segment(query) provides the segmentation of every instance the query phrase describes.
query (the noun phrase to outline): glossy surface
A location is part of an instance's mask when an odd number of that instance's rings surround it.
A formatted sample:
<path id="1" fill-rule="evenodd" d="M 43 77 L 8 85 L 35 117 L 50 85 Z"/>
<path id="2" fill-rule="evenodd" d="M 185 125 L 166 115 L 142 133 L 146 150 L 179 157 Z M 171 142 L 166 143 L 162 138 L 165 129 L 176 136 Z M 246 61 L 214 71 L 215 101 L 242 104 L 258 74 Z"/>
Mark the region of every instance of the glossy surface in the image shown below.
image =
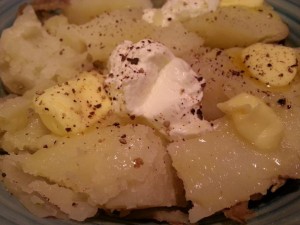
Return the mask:
<path id="1" fill-rule="evenodd" d="M 283 225 L 296 225 L 300 224 L 300 181 L 292 181 L 280 189 L 277 193 L 267 197 L 264 200 L 261 204 L 251 204 L 256 210 L 256 217 L 247 223 L 251 225 Z M 0 225 L 30 225 L 34 224 L 49 225 L 57 224 L 60 225 L 83 224 L 87 225 L 98 224 L 104 225 L 127 224 L 142 224 L 140 223 L 122 222 L 111 219 L 104 218 L 96 220 L 92 220 L 84 223 L 79 223 L 71 221 L 62 221 L 51 219 L 41 219 L 32 215 L 13 197 L 6 192 L 2 186 L 0 186 Z M 285 22 L 288 22 L 291 32 L 286 44 L 296 46 L 300 46 L 300 0 L 268 0 L 282 16 Z M 0 0 L 0 30 L 2 30 L 11 24 L 16 14 L 19 5 L 28 1 L 14 0 Z M 225 219 L 221 215 L 217 215 L 212 218 L 203 220 L 200 224 L 236 224 Z M 149 222 L 144 224 L 152 225 L 156 223 Z"/>

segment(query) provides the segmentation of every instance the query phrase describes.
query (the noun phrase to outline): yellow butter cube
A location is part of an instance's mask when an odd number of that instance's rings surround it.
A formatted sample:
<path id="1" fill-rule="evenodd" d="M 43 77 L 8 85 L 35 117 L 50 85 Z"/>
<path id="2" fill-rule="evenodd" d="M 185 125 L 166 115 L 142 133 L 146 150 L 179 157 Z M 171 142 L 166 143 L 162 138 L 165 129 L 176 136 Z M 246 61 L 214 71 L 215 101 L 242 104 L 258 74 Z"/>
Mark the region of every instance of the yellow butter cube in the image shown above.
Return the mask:
<path id="1" fill-rule="evenodd" d="M 245 65 L 248 69 L 252 76 L 256 79 L 270 86 L 279 87 L 287 85 L 293 80 L 297 73 L 297 68 L 298 64 L 295 50 L 289 47 L 282 46 L 278 45 L 259 43 L 250 46 L 246 48 L 242 51 L 242 59 Z"/>
<path id="2" fill-rule="evenodd" d="M 104 89 L 103 82 L 103 77 L 99 74 L 95 72 L 84 72 L 74 79 L 59 85 L 57 85 L 46 90 L 42 94 L 38 95 L 34 98 L 34 109 L 39 115 L 45 126 L 54 133 L 60 135 L 65 135 L 69 133 L 77 133 L 83 131 L 98 121 L 105 117 L 111 108 L 111 103 Z"/>
<path id="3" fill-rule="evenodd" d="M 225 102 L 218 104 L 219 109 L 229 116 L 232 120 L 235 127 L 238 133 L 244 138 L 257 147 L 260 151 L 265 152 L 269 152 L 277 149 L 281 142 L 284 130 L 282 121 L 275 113 L 272 108 L 266 105 L 263 101 L 253 95 L 242 93 Z"/>

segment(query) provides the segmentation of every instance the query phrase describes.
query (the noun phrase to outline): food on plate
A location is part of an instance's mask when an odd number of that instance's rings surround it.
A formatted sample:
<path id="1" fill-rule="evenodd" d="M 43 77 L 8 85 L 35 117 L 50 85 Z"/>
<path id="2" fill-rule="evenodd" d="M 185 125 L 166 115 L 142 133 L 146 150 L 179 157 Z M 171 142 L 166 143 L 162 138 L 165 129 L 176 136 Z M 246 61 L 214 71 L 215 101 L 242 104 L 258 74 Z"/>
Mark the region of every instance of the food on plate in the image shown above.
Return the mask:
<path id="1" fill-rule="evenodd" d="M 255 196 L 267 194 L 268 190 L 274 191 L 289 179 L 300 179 L 300 144 L 298 138 L 300 130 L 299 71 L 300 50 L 279 44 L 288 36 L 288 28 L 274 10 L 265 1 L 197 0 L 169 0 L 159 8 L 148 0 L 135 0 L 91 1 L 83 5 L 82 0 L 71 0 L 60 2 L 36 1 L 24 7 L 12 26 L 2 32 L 0 43 L 0 77 L 7 94 L 0 100 L 0 146 L 6 154 L 0 156 L 1 179 L 5 187 L 32 213 L 41 217 L 52 217 L 82 221 L 95 216 L 99 212 L 127 219 L 152 219 L 174 223 L 193 223 L 221 211 L 230 218 L 242 222 L 253 213 L 247 208 L 247 202 Z"/>

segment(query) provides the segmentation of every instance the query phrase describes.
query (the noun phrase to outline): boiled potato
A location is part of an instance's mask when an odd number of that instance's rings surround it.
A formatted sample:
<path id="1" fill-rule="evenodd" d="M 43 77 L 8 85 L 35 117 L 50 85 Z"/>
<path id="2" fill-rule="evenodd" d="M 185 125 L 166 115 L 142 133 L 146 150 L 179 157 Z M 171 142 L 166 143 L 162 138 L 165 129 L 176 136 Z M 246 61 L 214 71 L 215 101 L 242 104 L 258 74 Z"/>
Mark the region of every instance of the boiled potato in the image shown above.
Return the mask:
<path id="1" fill-rule="evenodd" d="M 49 35 L 42 26 L 31 6 L 27 6 L 23 11 L 23 14 L 18 17 L 12 27 L 2 32 L 0 43 L 0 76 L 6 88 L 13 93 L 22 94 L 31 89 L 37 86 L 44 87 L 48 87 L 54 84 L 55 82 L 64 81 L 71 78 L 79 71 L 88 67 L 87 54 L 79 54 L 69 47 L 60 42 L 59 39 Z"/>
<path id="2" fill-rule="evenodd" d="M 85 23 L 89 21 L 99 15 L 105 12 L 109 12 L 115 10 L 122 9 L 151 8 L 152 4 L 151 0 L 111 0 L 107 1 L 91 0 L 87 1 L 81 0 L 71 0 L 67 8 L 66 7 L 64 12 L 70 22 L 70 23 L 81 24 Z"/>
<path id="3" fill-rule="evenodd" d="M 183 180 L 187 200 L 191 200 L 194 206 L 189 212 L 189 217 L 191 222 L 195 222 L 218 211 L 232 206 L 242 201 L 249 201 L 250 195 L 258 193 L 266 194 L 269 187 L 277 183 L 279 176 L 299 179 L 299 169 L 300 161 L 299 156 L 300 150 L 299 141 L 296 141 L 297 146 L 287 148 L 288 137 L 282 143 L 282 148 L 278 151 L 273 153 L 265 154 L 258 153 L 252 145 L 245 142 L 240 139 L 227 119 L 224 118 L 216 121 L 217 129 L 211 132 L 208 132 L 195 139 L 188 140 L 171 143 L 168 148 L 170 154 L 175 168 L 179 177 Z M 293 132 L 299 134 L 300 127 L 294 127 L 293 131 L 286 131 L 286 138 Z M 296 119 L 296 114 L 289 119 Z"/>
<path id="4" fill-rule="evenodd" d="M 116 125 L 100 129 L 94 129 L 81 135 L 58 139 L 55 145 L 46 149 L 41 149 L 32 155 L 25 157 L 21 164 L 24 172 L 36 176 L 42 177 L 59 185 L 77 192 L 84 193 L 88 196 L 90 202 L 97 205 L 102 208 L 115 209 L 126 209 L 178 205 L 184 201 L 177 196 L 177 193 L 182 193 L 180 186 L 176 187 L 178 182 L 174 177 L 167 158 L 166 151 L 159 138 L 155 136 L 152 129 L 141 125 L 132 125 L 122 126 Z"/>
<path id="5" fill-rule="evenodd" d="M 21 151 L 26 152 L 34 152 L 42 148 L 46 148 L 54 144 L 57 137 L 49 132 L 49 131 L 43 124 L 36 114 L 35 115 L 32 111 L 27 114 L 28 119 L 27 123 L 25 127 L 17 130 L 5 132 L 0 143 L 1 148 L 5 149 L 9 153 L 17 153 Z"/>
<path id="6" fill-rule="evenodd" d="M 105 62 L 114 48 L 120 43 L 126 40 L 132 40 L 135 42 L 149 35 L 153 30 L 151 26 L 141 20 L 142 11 L 137 9 L 133 10 L 120 10 L 102 14 L 96 18 L 87 23 L 82 25 L 66 24 L 62 16 L 58 19 L 54 17 L 46 22 L 46 26 L 49 31 L 64 41 L 68 42 L 68 45 L 77 46 L 71 43 L 80 43 L 80 49 L 86 49 L 91 56 L 93 61 L 100 61 Z M 70 36 L 75 36 L 70 41 Z M 59 20 L 56 22 L 50 21 L 52 20 Z M 82 47 L 82 39 L 84 44 Z"/>
<path id="7" fill-rule="evenodd" d="M 171 50 L 176 56 L 181 57 L 187 54 L 191 54 L 191 52 L 197 52 L 197 51 L 203 44 L 203 39 L 196 34 L 197 33 L 187 31 L 182 24 L 178 22 L 174 22 L 169 26 L 165 28 L 155 27 L 155 30 L 147 37 L 149 38 L 159 42 L 163 44 Z"/>
<path id="8" fill-rule="evenodd" d="M 206 80 L 206 86 L 204 90 L 204 96 L 202 102 L 203 108 L 202 110 L 205 118 L 212 120 L 222 117 L 224 114 L 217 108 L 217 104 L 225 101 L 243 92 L 259 97 L 261 99 L 274 109 L 278 113 L 282 115 L 291 113 L 295 108 L 300 106 L 300 103 L 297 89 L 299 88 L 300 82 L 300 70 L 292 83 L 285 87 L 277 88 L 272 88 L 265 85 L 253 78 L 242 61 L 241 52 L 242 54 L 242 48 L 232 48 L 227 50 L 203 48 L 201 54 L 195 54 L 185 58 L 187 61 L 198 74 Z"/>
<path id="9" fill-rule="evenodd" d="M 27 126 L 28 120 L 28 113 L 29 107 L 31 103 L 31 99 L 23 96 L 22 97 L 18 97 L 13 95 L 9 95 L 1 99 L 0 110 L 0 132 L 13 131 L 11 132 L 22 129 Z"/>
<path id="10" fill-rule="evenodd" d="M 220 7 L 217 11 L 203 15 L 204 16 L 197 17 L 186 22 L 184 22 L 184 26 L 190 31 L 196 32 L 200 36 L 204 38 L 206 47 L 207 46 L 222 48 L 238 47 L 243 47 L 258 42 L 273 42 L 282 40 L 288 36 L 288 27 L 284 24 L 279 16 L 271 7 L 267 6 L 260 8 L 252 8 L 237 6 L 233 6 L 231 7 Z"/>
<path id="11" fill-rule="evenodd" d="M 45 24 L 46 29 L 54 36 L 77 52 L 88 52 L 94 62 L 106 62 L 114 48 L 125 40 L 129 40 L 135 42 L 145 38 L 149 38 L 162 43 L 171 49 L 175 55 L 180 56 L 184 54 L 190 54 L 190 52 L 195 51 L 203 44 L 203 40 L 194 33 L 186 30 L 181 23 L 173 23 L 169 28 L 160 28 L 147 23 L 141 19 L 143 11 L 136 9 L 131 10 L 119 10 L 108 13 L 104 13 L 87 23 L 82 25 L 68 24 L 66 17 L 62 16 L 62 15 L 50 18 Z"/>
<path id="12" fill-rule="evenodd" d="M 81 221 L 88 217 L 94 216 L 97 212 L 97 207 L 91 204 L 87 201 L 87 197 L 82 194 L 74 192 L 72 190 L 59 186 L 56 184 L 50 184 L 44 180 L 24 173 L 21 169 L 20 162 L 24 159 L 25 155 L 12 155 L 3 157 L 0 166 L 1 175 L 5 174 L 3 181 L 7 189 L 13 194 L 18 197 L 22 204 L 32 213 L 40 217 L 54 217 L 64 219 L 72 219 Z"/>

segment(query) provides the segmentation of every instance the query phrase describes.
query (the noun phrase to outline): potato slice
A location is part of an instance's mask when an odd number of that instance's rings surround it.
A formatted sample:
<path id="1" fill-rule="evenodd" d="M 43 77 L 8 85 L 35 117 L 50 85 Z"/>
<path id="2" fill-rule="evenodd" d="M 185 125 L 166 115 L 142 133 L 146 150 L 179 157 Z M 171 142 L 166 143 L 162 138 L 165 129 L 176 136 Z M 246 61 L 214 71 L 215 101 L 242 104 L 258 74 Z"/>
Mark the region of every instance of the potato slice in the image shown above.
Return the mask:
<path id="1" fill-rule="evenodd" d="M 254 8 L 234 6 L 235 7 L 221 7 L 216 11 L 190 20 L 184 23 L 185 27 L 190 31 L 196 32 L 200 36 L 204 38 L 206 47 L 207 46 L 223 48 L 238 47 L 243 47 L 258 42 L 272 42 L 279 41 L 287 37 L 288 33 L 288 27 L 283 23 L 281 19 L 271 7 L 267 6 L 260 8 Z"/>
<path id="2" fill-rule="evenodd" d="M 129 125 L 122 127 L 116 125 L 99 130 L 95 128 L 85 134 L 59 139 L 55 145 L 46 149 L 41 149 L 32 155 L 25 157 L 21 164 L 24 171 L 32 175 L 42 177 L 63 187 L 69 188 L 76 192 L 84 193 L 88 195 L 90 203 L 97 204 L 99 207 L 113 209 L 125 209 L 177 205 L 181 200 L 176 196 L 180 191 L 176 184 L 177 182 L 173 175 L 166 158 L 166 152 L 159 138 L 155 136 L 152 129 L 141 125 Z"/>
<path id="3" fill-rule="evenodd" d="M 258 153 L 251 144 L 246 143 L 237 136 L 230 123 L 225 119 L 221 119 L 216 122 L 217 130 L 206 133 L 197 138 L 185 141 L 174 142 L 167 147 L 178 175 L 183 181 L 186 193 L 187 200 L 191 200 L 194 206 L 189 213 L 190 222 L 195 222 L 218 211 L 232 206 L 241 201 L 248 201 L 251 195 L 257 193 L 265 194 L 268 188 L 278 182 L 278 176 L 294 178 L 300 178 L 299 173 L 300 160 L 299 157 L 299 146 L 295 148 L 283 148 L 277 152 L 266 154 Z M 286 139 L 282 142 L 288 142 L 287 136 L 291 133 L 287 133 Z M 299 127 L 291 132 L 299 132 Z"/>
<path id="4" fill-rule="evenodd" d="M 91 0 L 87 1 L 83 0 L 71 0 L 69 4 L 65 9 L 65 14 L 70 22 L 70 23 L 81 24 L 85 23 L 91 20 L 97 16 L 105 12 L 109 12 L 114 10 L 127 9 L 134 9 L 141 8 L 139 9 L 148 8 L 152 8 L 152 4 L 151 0 L 113 0 L 107 1 Z"/>
<path id="5" fill-rule="evenodd" d="M 44 180 L 35 177 L 25 173 L 21 170 L 20 163 L 24 159 L 25 155 L 13 155 L 1 157 L 0 168 L 2 175 L 4 174 L 3 182 L 6 188 L 19 199 L 22 204 L 32 213 L 40 217 L 50 217 L 50 216 L 63 219 L 72 219 L 81 221 L 88 217 L 94 216 L 97 212 L 97 206 L 88 203 L 86 195 L 74 192 L 68 188 L 61 187 L 56 184 L 50 184 Z"/>
<path id="6" fill-rule="evenodd" d="M 31 104 L 30 103 L 30 98 L 29 98 L 25 96 L 19 97 L 13 95 L 9 95 L 1 99 L 0 108 L 0 131 L 2 132 L 11 131 L 15 131 L 21 129 L 25 127 L 28 121 L 28 108 Z"/>
<path id="7" fill-rule="evenodd" d="M 189 54 L 203 45 L 203 40 L 196 33 L 187 31 L 181 23 L 175 22 L 166 28 L 157 27 L 147 23 L 141 19 L 143 11 L 135 8 L 131 10 L 119 10 L 102 14 L 89 22 L 81 25 L 69 24 L 66 17 L 62 15 L 53 17 L 45 22 L 45 26 L 48 32 L 59 39 L 65 44 L 77 52 L 81 53 L 88 52 L 91 57 L 93 62 L 97 61 L 106 62 L 111 53 L 116 46 L 126 40 L 137 42 L 143 39 L 148 38 L 162 43 L 172 50 L 173 53 L 177 56 L 181 56 L 184 54 Z"/>
<path id="8" fill-rule="evenodd" d="M 242 61 L 242 48 L 233 48 L 225 50 L 217 49 L 202 48 L 202 53 L 198 54 L 193 54 L 184 58 L 201 77 L 205 78 L 207 84 L 204 90 L 204 94 L 202 102 L 204 117 L 211 121 L 221 117 L 224 115 L 217 107 L 218 103 L 223 102 L 243 92 L 253 95 L 261 99 L 284 118 L 287 114 L 295 113 L 293 110 L 300 107 L 299 95 L 297 94 L 300 84 L 299 68 L 297 74 L 294 79 L 289 85 L 282 87 L 269 87 L 253 78 Z"/>

